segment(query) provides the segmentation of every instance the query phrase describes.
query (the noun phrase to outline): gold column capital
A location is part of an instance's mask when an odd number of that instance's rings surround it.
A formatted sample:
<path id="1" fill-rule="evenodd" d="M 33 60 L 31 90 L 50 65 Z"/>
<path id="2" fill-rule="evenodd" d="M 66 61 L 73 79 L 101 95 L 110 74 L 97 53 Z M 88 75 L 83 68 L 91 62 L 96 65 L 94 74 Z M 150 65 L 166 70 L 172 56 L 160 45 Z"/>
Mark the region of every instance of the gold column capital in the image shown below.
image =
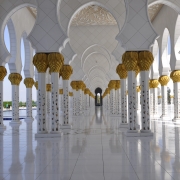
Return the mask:
<path id="1" fill-rule="evenodd" d="M 159 82 L 161 85 L 162 86 L 166 86 L 170 80 L 169 76 L 165 75 L 164 75 L 159 78 Z"/>
<path id="2" fill-rule="evenodd" d="M 120 80 L 116 80 L 116 85 L 115 90 L 117 90 L 121 88 Z"/>
<path id="3" fill-rule="evenodd" d="M 69 65 L 63 65 L 61 69 L 61 72 L 60 72 L 63 79 L 64 80 L 69 80 L 72 74 L 73 74 L 73 70 L 71 66 Z"/>
<path id="4" fill-rule="evenodd" d="M 34 84 L 34 85 L 36 88 L 37 91 L 38 89 L 38 82 L 37 80 Z"/>
<path id="5" fill-rule="evenodd" d="M 154 60 L 154 58 L 151 52 L 149 51 L 142 51 L 140 52 L 139 53 L 138 64 L 141 72 L 142 71 L 149 71 L 150 68 Z"/>
<path id="6" fill-rule="evenodd" d="M 171 72 L 170 77 L 173 81 L 175 83 L 180 82 L 180 70 L 175 70 Z"/>
<path id="7" fill-rule="evenodd" d="M 7 75 L 7 71 L 5 67 L 4 66 L 0 66 L 0 81 L 3 81 L 6 75 Z"/>
<path id="8" fill-rule="evenodd" d="M 38 53 L 34 56 L 33 61 L 33 63 L 36 68 L 39 74 L 40 73 L 45 73 L 47 71 L 48 65 L 48 55 L 44 53 Z"/>
<path id="9" fill-rule="evenodd" d="M 162 96 L 158 96 L 158 99 L 162 98 Z"/>
<path id="10" fill-rule="evenodd" d="M 90 91 L 87 87 L 84 91 L 85 96 L 86 95 L 89 95 L 90 93 Z"/>
<path id="11" fill-rule="evenodd" d="M 111 80 L 108 85 L 108 88 L 111 90 L 116 88 L 116 80 Z"/>
<path id="12" fill-rule="evenodd" d="M 76 90 L 76 81 L 71 81 L 71 84 L 70 84 L 73 89 Z"/>
<path id="13" fill-rule="evenodd" d="M 47 92 L 51 92 L 51 84 L 46 84 L 46 90 Z"/>
<path id="14" fill-rule="evenodd" d="M 62 95 L 63 93 L 63 89 L 59 89 L 59 94 Z"/>
<path id="15" fill-rule="evenodd" d="M 159 83 L 158 79 L 152 79 L 149 81 L 150 87 L 150 88 L 154 88 L 153 89 L 158 87 Z"/>
<path id="16" fill-rule="evenodd" d="M 124 64 L 119 64 L 116 69 L 116 73 L 119 75 L 120 79 L 126 79 L 128 75 L 127 71 Z"/>
<path id="17" fill-rule="evenodd" d="M 127 71 L 135 71 L 138 61 L 138 52 L 128 51 L 130 52 L 125 52 L 123 55 L 122 60 L 123 64 L 124 64 Z"/>
<path id="18" fill-rule="evenodd" d="M 24 83 L 27 89 L 28 88 L 32 88 L 34 84 L 34 79 L 32 78 L 26 78 L 25 80 L 24 78 Z"/>
<path id="19" fill-rule="evenodd" d="M 11 85 L 15 85 L 19 86 L 19 85 L 22 80 L 22 76 L 18 73 L 11 73 L 8 78 L 10 80 L 11 84 Z"/>
<path id="20" fill-rule="evenodd" d="M 84 82 L 82 81 L 77 81 L 76 88 L 76 90 L 83 90 L 84 86 Z"/>
<path id="21" fill-rule="evenodd" d="M 64 58 L 62 54 L 58 53 L 50 53 L 48 56 L 48 63 L 50 70 L 51 73 L 59 73 L 61 69 L 63 64 L 64 64 Z"/>

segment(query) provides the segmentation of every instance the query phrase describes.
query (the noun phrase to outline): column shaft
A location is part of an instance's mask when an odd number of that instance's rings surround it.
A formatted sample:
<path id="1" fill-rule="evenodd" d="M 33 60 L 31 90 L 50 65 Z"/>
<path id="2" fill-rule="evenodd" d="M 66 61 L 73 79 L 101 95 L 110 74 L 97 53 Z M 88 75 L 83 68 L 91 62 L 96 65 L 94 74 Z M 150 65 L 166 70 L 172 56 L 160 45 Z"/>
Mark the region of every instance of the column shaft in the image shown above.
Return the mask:
<path id="1" fill-rule="evenodd" d="M 180 82 L 175 82 L 174 85 L 174 120 L 177 121 L 175 120 L 180 120 Z"/>
<path id="2" fill-rule="evenodd" d="M 12 122 L 10 123 L 20 123 L 19 116 L 19 86 L 17 85 L 12 85 Z"/>
<path id="3" fill-rule="evenodd" d="M 26 119 L 24 120 L 29 121 L 27 120 L 32 121 L 33 120 L 32 113 L 32 88 L 26 88 Z"/>
<path id="4" fill-rule="evenodd" d="M 39 108 L 38 113 L 38 121 L 37 130 L 38 134 L 45 133 L 47 133 L 47 129 L 46 116 L 46 74 L 44 73 L 38 73 L 38 110 Z"/>
<path id="5" fill-rule="evenodd" d="M 115 114 L 115 100 L 116 102 L 115 97 L 115 89 L 112 89 L 110 92 L 110 114 L 113 115 Z"/>
<path id="6" fill-rule="evenodd" d="M 64 119 L 63 126 L 65 126 L 69 125 L 69 80 L 63 80 L 63 99 L 64 105 L 63 103 L 64 107 Z"/>
<path id="7" fill-rule="evenodd" d="M 58 101 L 59 93 L 59 87 L 58 83 L 59 79 L 59 73 L 55 72 L 54 72 L 52 73 L 51 74 L 51 84 L 52 82 L 51 87 L 51 133 L 60 133 L 60 129 L 59 112 L 59 104 L 58 106 L 59 99 Z"/>
<path id="8" fill-rule="evenodd" d="M 153 117 L 156 118 L 158 117 L 158 89 L 157 88 L 153 88 Z"/>
<path id="9" fill-rule="evenodd" d="M 149 71 L 141 71 L 141 126 L 142 124 L 141 129 L 142 127 L 141 132 L 149 132 L 150 130 L 150 120 L 149 103 Z"/>
<path id="10" fill-rule="evenodd" d="M 168 110 L 167 95 L 167 86 L 161 86 L 162 96 L 162 116 L 161 117 L 163 118 L 168 117 Z"/>
<path id="11" fill-rule="evenodd" d="M 136 83 L 135 72 L 133 71 L 128 71 L 128 109 L 129 125 L 129 130 L 132 131 L 136 132 L 137 130 L 137 124 L 136 107 Z"/>
<path id="12" fill-rule="evenodd" d="M 7 128 L 4 126 L 3 119 L 3 81 L 0 81 L 0 129 L 2 129 Z"/>
<path id="13" fill-rule="evenodd" d="M 127 124 L 127 98 L 126 91 L 127 93 L 126 84 L 126 79 L 121 79 L 121 116 L 122 124 Z"/>

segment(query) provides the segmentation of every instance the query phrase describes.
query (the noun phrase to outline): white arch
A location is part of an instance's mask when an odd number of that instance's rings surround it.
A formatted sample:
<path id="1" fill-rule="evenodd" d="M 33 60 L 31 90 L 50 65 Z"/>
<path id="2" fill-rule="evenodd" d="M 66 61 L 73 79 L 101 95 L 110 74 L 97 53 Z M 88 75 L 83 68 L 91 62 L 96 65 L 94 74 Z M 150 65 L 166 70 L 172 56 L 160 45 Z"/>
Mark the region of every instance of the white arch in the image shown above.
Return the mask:
<path id="1" fill-rule="evenodd" d="M 84 70 L 86 61 L 92 56 L 96 54 L 97 55 L 98 54 L 104 56 L 105 59 L 109 62 L 105 55 L 102 54 L 97 52 L 92 52 L 94 53 L 90 53 L 86 58 L 83 65 L 83 72 Z M 110 63 L 109 65 L 109 71 L 110 69 Z"/>
<path id="2" fill-rule="evenodd" d="M 175 31 L 174 40 L 174 44 L 175 42 L 174 47 L 175 55 L 177 60 L 179 60 L 180 58 L 180 29 L 179 31 L 180 27 L 180 15 L 178 15 L 176 23 Z"/>
<path id="3" fill-rule="evenodd" d="M 170 58 L 171 58 L 168 54 L 168 38 L 170 38 L 170 34 L 168 29 L 166 28 L 165 28 L 162 39 L 162 58 L 161 56 L 162 65 L 167 67 L 168 65 L 170 68 Z"/>
<path id="4" fill-rule="evenodd" d="M 87 56 L 90 54 L 87 52 L 94 48 L 95 49 L 97 50 L 95 51 L 101 53 L 99 54 L 104 54 L 104 55 L 108 61 L 110 68 L 111 66 L 111 56 L 108 50 L 104 47 L 98 44 L 95 44 L 91 46 L 86 49 L 83 53 L 81 59 L 81 67 L 83 67 Z M 102 52 L 99 51 L 102 50 Z M 94 53 L 94 50 L 93 51 Z"/>
<path id="5" fill-rule="evenodd" d="M 179 1 L 165 0 L 149 0 L 148 5 L 149 3 L 148 7 L 150 7 L 156 4 L 163 4 L 168 6 L 175 10 L 177 13 L 180 13 L 180 4 L 178 4 Z"/>
<path id="6" fill-rule="evenodd" d="M 30 43 L 27 39 L 27 33 L 25 32 L 23 32 L 22 37 L 24 44 L 25 56 L 24 71 L 25 78 L 29 78 L 29 77 L 33 78 L 34 74 L 34 70 L 32 62 L 33 55 L 32 55 Z"/>
<path id="7" fill-rule="evenodd" d="M 17 51 L 17 39 L 14 25 L 11 19 L 10 18 L 7 24 L 8 30 L 9 30 L 10 42 L 10 53 L 11 57 L 8 63 L 9 68 L 11 73 L 16 72 L 16 64 L 15 66 Z"/>
<path id="8" fill-rule="evenodd" d="M 65 28 L 64 26 L 64 29 L 69 37 L 70 27 L 71 23 L 73 19 L 77 12 L 78 12 L 88 6 L 95 5 L 99 6 L 105 9 L 112 14 L 112 15 L 116 21 L 119 27 L 119 31 L 123 25 L 124 24 L 120 24 L 122 23 L 120 22 L 122 18 L 119 18 L 120 14 L 119 14 L 116 12 L 115 14 L 113 8 L 111 7 L 109 3 L 105 2 L 105 4 L 102 4 L 102 0 L 101 2 L 95 1 L 86 0 L 85 4 L 83 1 L 82 3 L 79 1 L 76 3 L 79 4 L 79 7 L 75 8 L 77 9 L 72 12 L 71 13 L 70 18 L 68 18 L 68 22 L 66 26 Z M 121 2 L 120 0 L 119 1 L 120 4 Z M 122 1 L 122 3 L 123 2 L 125 1 Z M 72 0 L 74 1 L 76 0 Z M 61 5 L 60 6 L 61 8 Z M 60 20 L 61 22 L 61 19 Z"/>

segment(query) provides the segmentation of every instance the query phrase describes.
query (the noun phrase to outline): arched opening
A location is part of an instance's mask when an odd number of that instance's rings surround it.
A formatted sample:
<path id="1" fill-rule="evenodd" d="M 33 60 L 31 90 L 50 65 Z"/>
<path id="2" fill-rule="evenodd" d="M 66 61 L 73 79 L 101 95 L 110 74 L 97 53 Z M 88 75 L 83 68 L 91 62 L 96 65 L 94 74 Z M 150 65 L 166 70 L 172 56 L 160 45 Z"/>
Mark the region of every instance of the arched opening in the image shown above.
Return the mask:
<path id="1" fill-rule="evenodd" d="M 76 70 L 78 67 L 82 69 L 84 74 L 89 80 L 89 84 L 85 85 L 91 85 L 92 89 L 99 87 L 104 87 L 104 83 L 97 84 L 99 86 L 95 86 L 99 80 L 98 78 L 91 80 L 95 76 L 91 72 L 96 72 L 97 75 L 101 76 L 102 80 L 107 78 L 110 71 L 113 66 L 112 65 L 116 66 L 116 61 L 111 55 L 114 50 L 117 46 L 118 42 L 116 39 L 116 37 L 119 33 L 118 23 L 113 15 L 109 10 L 99 4 L 98 6 L 95 2 L 93 3 L 87 4 L 74 13 L 70 22 L 69 27 L 69 33 L 68 33 L 70 41 L 69 41 L 71 46 L 73 50 L 77 55 L 76 59 L 70 64 L 75 70 L 73 74 L 73 78 L 77 80 L 81 77 L 80 74 L 82 74 L 80 70 Z M 116 75 L 115 70 L 110 74 L 114 77 Z M 98 69 L 94 71 L 94 67 L 98 67 Z M 101 72 L 104 71 L 104 73 Z"/>
<path id="2" fill-rule="evenodd" d="M 163 34 L 162 43 L 162 63 L 163 67 L 167 67 L 170 68 L 170 64 L 171 52 L 171 42 L 169 30 L 166 28 L 165 29 Z"/>
<path id="3" fill-rule="evenodd" d="M 97 89 L 96 87 L 95 94 L 95 106 L 102 106 L 102 89 L 98 87 Z"/>

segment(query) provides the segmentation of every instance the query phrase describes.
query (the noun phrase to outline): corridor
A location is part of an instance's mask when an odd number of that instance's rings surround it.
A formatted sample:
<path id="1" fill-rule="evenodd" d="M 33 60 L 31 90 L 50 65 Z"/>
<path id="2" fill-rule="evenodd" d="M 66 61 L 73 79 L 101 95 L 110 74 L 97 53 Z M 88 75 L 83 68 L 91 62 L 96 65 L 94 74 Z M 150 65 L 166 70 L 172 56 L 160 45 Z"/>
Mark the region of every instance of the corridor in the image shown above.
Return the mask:
<path id="1" fill-rule="evenodd" d="M 8 129 L 0 134 L 0 180 L 85 180 L 180 180 L 179 135 L 179 126 L 171 122 L 153 121 L 151 125 L 154 133 L 154 137 L 126 137 L 123 133 L 123 129 L 118 129 L 119 117 L 111 117 L 99 107 L 90 111 L 79 117 L 74 117 L 74 123 L 73 130 L 63 130 L 61 138 L 55 138 L 51 139 L 45 138 L 34 139 L 34 135 L 37 131 L 36 119 L 33 123 L 31 129 L 31 124 L 27 124 L 23 121 L 19 129 L 17 128 L 12 129 L 9 125 L 9 121 L 4 121 Z"/>

